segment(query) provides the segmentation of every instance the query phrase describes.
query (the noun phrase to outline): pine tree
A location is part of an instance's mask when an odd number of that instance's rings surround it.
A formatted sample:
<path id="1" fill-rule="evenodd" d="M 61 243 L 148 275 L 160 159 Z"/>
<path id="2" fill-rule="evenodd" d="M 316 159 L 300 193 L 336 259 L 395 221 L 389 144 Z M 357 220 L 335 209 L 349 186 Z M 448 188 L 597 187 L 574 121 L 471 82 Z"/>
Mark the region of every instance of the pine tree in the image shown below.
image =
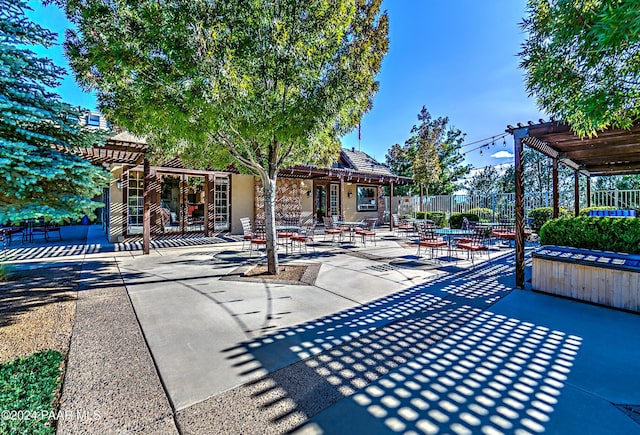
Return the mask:
<path id="1" fill-rule="evenodd" d="M 30 21 L 24 13 L 28 6 L 24 0 L 0 0 L 0 223 L 15 222 L 32 218 L 44 218 L 48 221 L 57 222 L 80 218 L 84 213 L 92 218 L 94 209 L 102 205 L 90 199 L 101 193 L 110 173 L 67 151 L 91 146 L 104 140 L 104 133 L 79 125 L 80 111 L 61 101 L 59 96 L 50 90 L 58 85 L 65 71 L 46 58 L 39 57 L 27 47 L 37 45 L 49 47 L 55 43 L 55 34 Z"/>

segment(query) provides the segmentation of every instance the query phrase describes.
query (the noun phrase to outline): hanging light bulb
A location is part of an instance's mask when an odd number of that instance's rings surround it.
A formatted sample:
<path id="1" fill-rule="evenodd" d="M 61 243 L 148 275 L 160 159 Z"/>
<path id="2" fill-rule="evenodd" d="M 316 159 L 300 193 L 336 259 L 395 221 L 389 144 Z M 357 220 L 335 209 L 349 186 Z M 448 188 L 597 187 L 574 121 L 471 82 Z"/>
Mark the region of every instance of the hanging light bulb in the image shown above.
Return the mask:
<path id="1" fill-rule="evenodd" d="M 495 144 L 495 139 L 493 136 L 492 139 L 491 147 L 494 148 Z"/>
<path id="2" fill-rule="evenodd" d="M 503 147 L 506 147 L 506 137 L 503 136 Z"/>
<path id="3" fill-rule="evenodd" d="M 480 155 L 483 155 L 483 151 L 484 150 L 480 149 Z"/>

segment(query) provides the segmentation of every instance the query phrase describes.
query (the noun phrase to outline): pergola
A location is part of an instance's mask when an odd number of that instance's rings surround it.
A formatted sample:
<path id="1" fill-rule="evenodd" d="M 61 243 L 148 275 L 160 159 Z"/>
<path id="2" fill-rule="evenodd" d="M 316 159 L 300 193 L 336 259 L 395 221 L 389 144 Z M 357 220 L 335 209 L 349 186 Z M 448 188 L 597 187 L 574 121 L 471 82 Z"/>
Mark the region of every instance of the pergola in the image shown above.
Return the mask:
<path id="1" fill-rule="evenodd" d="M 515 183 L 516 275 L 516 287 L 524 288 L 524 192 L 523 145 L 528 146 L 551 158 L 553 162 L 552 176 L 553 184 L 553 218 L 558 217 L 559 207 L 558 180 L 558 164 L 562 163 L 574 170 L 574 212 L 577 217 L 579 210 L 579 178 L 581 174 L 587 177 L 587 206 L 590 206 L 591 176 L 602 176 L 640 174 L 640 121 L 628 129 L 609 129 L 599 132 L 595 137 L 581 138 L 573 133 L 569 125 L 554 121 L 548 122 L 540 121 L 539 125 L 530 121 L 528 125 L 520 124 L 516 127 L 509 125 L 506 130 L 514 136 Z"/>

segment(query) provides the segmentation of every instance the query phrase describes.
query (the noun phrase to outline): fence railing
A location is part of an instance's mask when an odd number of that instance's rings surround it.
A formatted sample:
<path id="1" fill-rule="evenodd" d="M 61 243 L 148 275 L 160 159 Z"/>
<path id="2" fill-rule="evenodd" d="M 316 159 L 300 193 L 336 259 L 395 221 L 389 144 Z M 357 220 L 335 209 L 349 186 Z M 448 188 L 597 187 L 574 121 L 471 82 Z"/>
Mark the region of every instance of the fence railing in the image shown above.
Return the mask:
<path id="1" fill-rule="evenodd" d="M 515 193 L 497 193 L 485 195 L 438 195 L 426 197 L 422 197 L 423 204 L 420 208 L 420 196 L 406 197 L 394 197 L 394 202 L 397 201 L 397 208 L 392 204 L 393 211 L 405 215 L 414 215 L 418 211 L 439 211 L 449 215 L 453 213 L 467 212 L 476 208 L 483 208 L 491 210 L 491 216 L 492 220 L 505 219 L 513 219 L 515 215 Z M 633 209 L 640 210 L 640 190 L 608 190 L 608 191 L 591 191 L 591 206 L 610 206 L 622 209 Z M 553 200 L 551 192 L 526 192 L 524 199 L 525 217 L 530 209 L 542 207 L 551 207 Z M 560 194 L 560 207 L 573 210 L 574 206 L 573 192 Z M 580 207 L 585 207 L 587 203 L 585 193 L 580 199 Z M 389 203 L 388 196 L 385 203 Z"/>

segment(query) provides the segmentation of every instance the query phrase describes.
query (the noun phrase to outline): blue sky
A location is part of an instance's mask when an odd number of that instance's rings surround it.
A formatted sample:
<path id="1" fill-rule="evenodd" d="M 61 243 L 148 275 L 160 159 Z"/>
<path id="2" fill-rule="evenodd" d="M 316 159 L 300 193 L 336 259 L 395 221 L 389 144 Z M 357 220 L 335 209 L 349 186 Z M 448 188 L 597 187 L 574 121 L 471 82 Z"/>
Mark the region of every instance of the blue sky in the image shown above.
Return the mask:
<path id="1" fill-rule="evenodd" d="M 383 5 L 388 11 L 390 23 L 390 45 L 379 75 L 380 89 L 374 100 L 373 109 L 363 117 L 360 149 L 383 162 L 387 151 L 394 143 L 404 143 L 417 120 L 416 116 L 424 104 L 434 117 L 448 116 L 451 124 L 466 133 L 466 143 L 501 134 L 507 125 L 547 117 L 537 109 L 534 99 L 527 96 L 517 54 L 525 37 L 518 26 L 526 11 L 526 0 L 477 1 L 473 0 L 431 1 L 385 0 Z M 63 30 L 68 24 L 63 14 L 54 6 L 42 7 L 39 1 L 29 1 L 34 11 L 27 14 L 35 21 L 59 34 L 59 42 L 63 41 Z M 465 159 L 475 167 L 511 162 L 512 159 L 490 157 L 499 152 L 512 152 L 512 139 L 509 135 L 506 148 L 499 140 L 494 147 L 466 153 Z M 57 91 L 66 102 L 95 110 L 95 98 L 79 90 L 70 74 Z M 60 47 L 56 47 L 45 53 L 58 64 L 69 69 Z M 358 147 L 357 130 L 343 138 L 343 147 Z M 477 147 L 473 145 L 462 149 L 467 151 Z"/>

